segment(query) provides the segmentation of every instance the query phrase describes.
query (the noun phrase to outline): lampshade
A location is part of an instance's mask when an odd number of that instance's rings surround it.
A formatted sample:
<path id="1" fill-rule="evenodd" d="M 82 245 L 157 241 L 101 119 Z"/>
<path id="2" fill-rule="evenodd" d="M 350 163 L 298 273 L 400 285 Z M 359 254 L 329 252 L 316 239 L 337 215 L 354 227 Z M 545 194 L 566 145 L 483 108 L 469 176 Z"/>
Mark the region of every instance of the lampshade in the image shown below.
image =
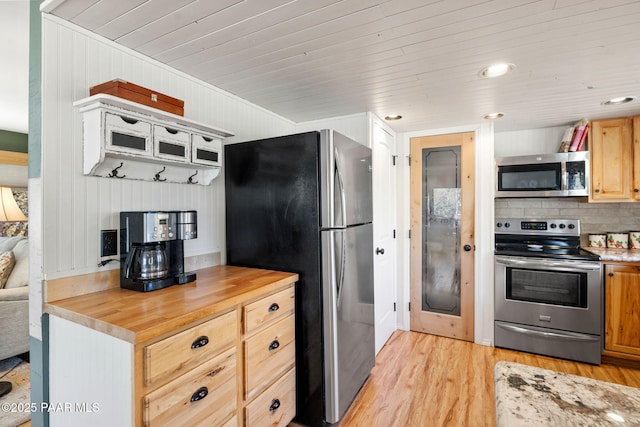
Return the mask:
<path id="1" fill-rule="evenodd" d="M 23 213 L 18 206 L 14 198 L 11 188 L 7 187 L 0 187 L 0 222 L 7 222 L 26 221 L 27 219 Z"/>

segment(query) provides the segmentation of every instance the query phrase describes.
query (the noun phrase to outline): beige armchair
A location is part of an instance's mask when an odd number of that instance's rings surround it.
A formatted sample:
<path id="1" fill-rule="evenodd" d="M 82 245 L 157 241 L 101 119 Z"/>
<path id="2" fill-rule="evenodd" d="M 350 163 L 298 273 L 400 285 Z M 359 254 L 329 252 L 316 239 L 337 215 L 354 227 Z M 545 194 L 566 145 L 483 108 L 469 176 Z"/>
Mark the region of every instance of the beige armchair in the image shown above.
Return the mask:
<path id="1" fill-rule="evenodd" d="M 15 258 L 15 263 L 4 287 L 0 288 L 0 360 L 21 354 L 29 351 L 29 335 L 28 296 L 29 292 L 28 281 L 28 240 L 24 237 L 0 237 L 0 253 L 12 251 Z"/>

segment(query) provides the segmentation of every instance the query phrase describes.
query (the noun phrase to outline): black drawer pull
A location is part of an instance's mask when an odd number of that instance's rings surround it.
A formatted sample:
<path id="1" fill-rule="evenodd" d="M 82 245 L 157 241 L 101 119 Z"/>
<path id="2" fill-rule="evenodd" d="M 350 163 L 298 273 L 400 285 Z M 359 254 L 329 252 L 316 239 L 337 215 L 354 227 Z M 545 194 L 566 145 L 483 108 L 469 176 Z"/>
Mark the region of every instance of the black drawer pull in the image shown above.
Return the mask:
<path id="1" fill-rule="evenodd" d="M 269 351 L 275 350 L 275 349 L 279 348 L 280 344 L 278 340 L 273 340 L 269 346 Z"/>
<path id="2" fill-rule="evenodd" d="M 279 399 L 274 399 L 271 404 L 268 410 L 272 412 L 278 409 L 281 405 Z"/>
<path id="3" fill-rule="evenodd" d="M 205 398 L 208 394 L 208 388 L 206 387 L 200 387 L 191 397 L 190 402 L 195 402 Z"/>
<path id="4" fill-rule="evenodd" d="M 277 303 L 272 303 L 268 310 L 269 312 L 273 312 L 278 311 L 280 307 L 279 306 Z"/>
<path id="5" fill-rule="evenodd" d="M 191 348 L 194 349 L 202 347 L 208 344 L 209 340 L 210 339 L 206 336 L 200 336 L 191 344 Z"/>
<path id="6" fill-rule="evenodd" d="M 174 135 L 178 133 L 178 130 L 166 127 L 165 128 L 165 129 L 168 133 L 173 134 L 174 134 Z"/>

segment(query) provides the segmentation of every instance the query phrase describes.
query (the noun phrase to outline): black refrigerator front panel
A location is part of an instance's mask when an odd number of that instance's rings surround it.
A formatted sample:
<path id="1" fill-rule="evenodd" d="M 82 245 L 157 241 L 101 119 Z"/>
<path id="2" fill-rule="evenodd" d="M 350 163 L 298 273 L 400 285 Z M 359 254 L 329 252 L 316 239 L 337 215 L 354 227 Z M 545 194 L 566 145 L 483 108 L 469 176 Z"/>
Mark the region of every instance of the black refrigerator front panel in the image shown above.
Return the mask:
<path id="1" fill-rule="evenodd" d="M 323 416 L 322 383 L 323 379 L 322 314 L 319 192 L 319 132 L 307 133 L 225 146 L 225 183 L 227 264 L 232 265 L 288 271 L 298 273 L 300 278 L 296 285 L 296 316 L 297 422 L 311 426 L 322 425 Z"/>

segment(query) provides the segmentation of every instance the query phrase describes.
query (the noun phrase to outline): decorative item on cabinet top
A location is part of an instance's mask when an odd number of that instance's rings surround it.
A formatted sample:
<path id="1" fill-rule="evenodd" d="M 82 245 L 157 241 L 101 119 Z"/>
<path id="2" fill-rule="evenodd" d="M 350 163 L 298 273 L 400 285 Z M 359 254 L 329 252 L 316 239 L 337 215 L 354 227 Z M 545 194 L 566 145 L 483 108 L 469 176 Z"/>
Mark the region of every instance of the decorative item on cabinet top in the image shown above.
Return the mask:
<path id="1" fill-rule="evenodd" d="M 106 94 L 98 94 L 75 102 L 74 106 L 83 114 L 84 174 L 110 178 L 119 178 L 163 182 L 207 185 L 219 175 L 221 167 L 222 139 L 235 135 L 230 132 L 193 121 L 180 116 Z"/>
<path id="2" fill-rule="evenodd" d="M 120 79 L 115 79 L 110 81 L 90 87 L 89 94 L 94 95 L 101 93 L 111 95 L 161 110 L 184 117 L 184 101 Z"/>

